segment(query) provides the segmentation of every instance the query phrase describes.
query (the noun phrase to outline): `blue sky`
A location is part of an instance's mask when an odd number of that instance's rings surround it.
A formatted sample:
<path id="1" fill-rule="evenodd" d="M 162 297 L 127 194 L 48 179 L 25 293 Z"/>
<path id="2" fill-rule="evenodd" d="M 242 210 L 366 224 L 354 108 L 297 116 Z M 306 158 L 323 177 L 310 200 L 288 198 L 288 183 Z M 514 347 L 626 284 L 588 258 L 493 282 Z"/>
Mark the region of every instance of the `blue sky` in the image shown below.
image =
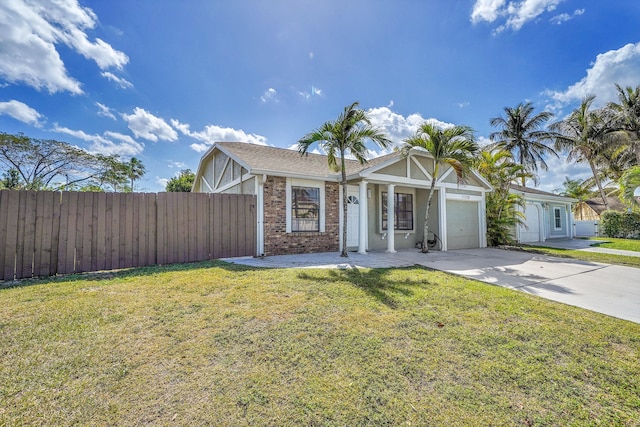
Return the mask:
<path id="1" fill-rule="evenodd" d="M 107 1 L 47 0 L 3 0 L 0 6 L 0 131 L 65 141 L 90 151 L 141 158 L 149 171 L 136 187 L 149 191 L 162 191 L 165 181 L 185 167 L 195 171 L 201 154 L 215 141 L 246 141 L 288 148 L 325 121 L 335 119 L 345 106 L 357 100 L 397 143 L 412 134 L 425 119 L 472 126 L 483 143 L 492 131 L 488 120 L 522 101 L 532 101 L 537 111 L 548 109 L 562 119 L 587 94 L 596 94 L 598 106 L 615 99 L 615 85 L 640 86 L 640 3 L 636 0 L 526 0 L 511 2 L 504 0 L 340 0 L 247 0 L 227 1 L 111 0 Z M 540 174 L 540 188 L 549 191 L 560 187 L 565 175 L 575 178 L 589 177 L 588 167 L 565 164 L 563 158 L 549 160 L 550 172 Z"/>

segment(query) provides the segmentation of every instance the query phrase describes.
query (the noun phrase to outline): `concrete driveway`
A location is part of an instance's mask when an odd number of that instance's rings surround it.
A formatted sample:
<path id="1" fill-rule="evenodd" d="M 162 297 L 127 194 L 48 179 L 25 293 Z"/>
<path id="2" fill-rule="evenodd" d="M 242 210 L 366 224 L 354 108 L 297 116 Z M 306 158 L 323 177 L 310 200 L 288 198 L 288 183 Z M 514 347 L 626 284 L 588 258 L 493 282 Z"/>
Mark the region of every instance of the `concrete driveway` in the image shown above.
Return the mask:
<path id="1" fill-rule="evenodd" d="M 406 250 L 391 254 L 382 252 L 372 252 L 365 254 L 350 253 L 348 258 L 342 258 L 336 253 L 273 256 L 261 258 L 232 258 L 225 261 L 258 267 L 284 268 L 288 267 L 307 268 L 382 268 L 421 265 L 432 269 L 444 271 L 492 284 L 509 288 L 635 322 L 640 324 L 640 269 L 561 258 L 510 250 L 484 248 L 422 254 L 417 250 Z"/>

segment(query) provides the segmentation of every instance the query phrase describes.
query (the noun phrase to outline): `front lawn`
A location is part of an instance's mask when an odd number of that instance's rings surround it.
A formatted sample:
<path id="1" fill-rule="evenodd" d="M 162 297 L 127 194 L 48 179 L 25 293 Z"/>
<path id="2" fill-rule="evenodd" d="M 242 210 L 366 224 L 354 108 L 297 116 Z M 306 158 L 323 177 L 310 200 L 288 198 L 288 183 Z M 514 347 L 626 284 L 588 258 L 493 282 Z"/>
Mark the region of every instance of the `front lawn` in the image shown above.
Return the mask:
<path id="1" fill-rule="evenodd" d="M 632 251 L 640 252 L 640 240 L 636 239 L 623 239 L 619 238 L 599 237 L 595 237 L 588 240 L 593 240 L 606 241 L 603 243 L 599 243 L 592 245 L 604 248 L 625 250 Z"/>
<path id="2" fill-rule="evenodd" d="M 602 263 L 634 267 L 640 267 L 640 257 L 586 251 L 554 248 L 541 246 L 520 245 L 520 249 L 528 252 L 539 253 L 543 253 L 552 256 L 564 258 L 570 258 L 579 259 L 585 261 Z"/>
<path id="3" fill-rule="evenodd" d="M 344 270 L 260 270 L 214 262 L 189 265 L 135 269 L 126 272 L 68 277 L 0 289 L 0 425 L 334 425 L 338 426 L 367 425 L 636 425 L 640 424 L 640 325 L 517 292 L 421 268 Z"/>

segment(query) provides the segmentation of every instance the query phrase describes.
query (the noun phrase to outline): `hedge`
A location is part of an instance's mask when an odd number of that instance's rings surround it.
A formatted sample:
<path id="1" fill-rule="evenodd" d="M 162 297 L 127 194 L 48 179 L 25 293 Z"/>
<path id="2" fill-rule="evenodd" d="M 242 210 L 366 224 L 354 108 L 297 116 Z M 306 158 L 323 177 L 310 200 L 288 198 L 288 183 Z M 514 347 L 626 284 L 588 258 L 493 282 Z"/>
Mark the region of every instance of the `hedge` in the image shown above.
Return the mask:
<path id="1" fill-rule="evenodd" d="M 600 227 L 606 236 L 616 238 L 623 238 L 640 239 L 640 214 L 636 213 L 628 213 L 613 211 L 605 211 L 601 216 L 601 220 Z"/>

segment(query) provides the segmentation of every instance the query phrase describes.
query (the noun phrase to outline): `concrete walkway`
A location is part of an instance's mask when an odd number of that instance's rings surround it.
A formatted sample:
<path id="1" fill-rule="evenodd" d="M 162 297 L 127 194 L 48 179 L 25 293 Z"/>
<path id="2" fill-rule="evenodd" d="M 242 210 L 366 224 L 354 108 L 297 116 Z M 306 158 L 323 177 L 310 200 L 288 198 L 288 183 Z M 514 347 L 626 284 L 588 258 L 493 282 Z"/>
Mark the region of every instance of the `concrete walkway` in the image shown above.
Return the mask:
<path id="1" fill-rule="evenodd" d="M 620 318 L 640 323 L 640 269 L 568 259 L 508 250 L 486 248 L 447 251 L 423 254 L 416 250 L 406 250 L 391 254 L 383 252 L 372 252 L 365 254 L 350 253 L 348 258 L 341 258 L 338 253 L 271 256 L 262 258 L 229 258 L 224 261 L 256 267 L 277 268 L 387 268 L 420 265 L 436 270 L 440 270 L 488 283 L 513 289 Z"/>

